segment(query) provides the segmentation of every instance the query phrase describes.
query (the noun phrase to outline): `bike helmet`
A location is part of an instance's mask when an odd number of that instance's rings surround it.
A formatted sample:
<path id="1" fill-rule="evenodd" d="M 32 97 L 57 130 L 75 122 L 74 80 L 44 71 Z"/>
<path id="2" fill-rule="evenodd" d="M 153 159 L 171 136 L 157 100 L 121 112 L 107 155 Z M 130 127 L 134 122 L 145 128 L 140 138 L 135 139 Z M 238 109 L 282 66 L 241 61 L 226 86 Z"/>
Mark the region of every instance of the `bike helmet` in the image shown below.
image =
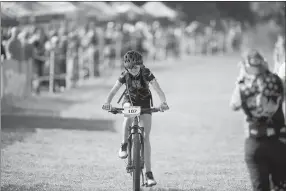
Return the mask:
<path id="1" fill-rule="evenodd" d="M 123 58 L 124 66 L 126 68 L 130 69 L 134 67 L 136 65 L 143 65 L 143 61 L 142 56 L 139 52 L 132 50 L 130 51 L 129 51 L 125 54 Z"/>

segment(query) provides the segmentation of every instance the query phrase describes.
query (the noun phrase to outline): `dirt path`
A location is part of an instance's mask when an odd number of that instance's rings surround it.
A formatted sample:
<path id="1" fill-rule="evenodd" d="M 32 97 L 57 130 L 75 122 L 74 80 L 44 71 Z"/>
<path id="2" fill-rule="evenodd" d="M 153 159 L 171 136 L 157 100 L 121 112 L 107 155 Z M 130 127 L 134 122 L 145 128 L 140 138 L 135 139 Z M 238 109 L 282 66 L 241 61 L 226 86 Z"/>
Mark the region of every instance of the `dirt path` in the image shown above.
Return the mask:
<path id="1" fill-rule="evenodd" d="M 154 68 L 154 73 L 166 94 L 171 110 L 165 113 L 154 114 L 151 139 L 152 147 L 152 163 L 154 175 L 158 183 L 157 187 L 142 190 L 171 191 L 211 190 L 218 191 L 245 191 L 250 190 L 249 178 L 243 160 L 243 132 L 241 115 L 233 113 L 228 109 L 228 102 L 237 73 L 236 62 L 238 58 L 230 57 L 211 57 L 207 58 L 191 57 L 187 60 L 177 61 L 172 64 L 166 62 L 166 68 Z M 113 82 L 112 78 L 109 86 L 103 86 L 89 93 L 95 97 L 91 101 L 83 103 L 77 103 L 60 114 L 65 117 L 72 117 L 72 119 L 45 117 L 39 118 L 35 116 L 28 117 L 6 116 L 2 117 L 2 136 L 5 137 L 4 146 L 1 151 L 1 190 L 47 190 L 51 191 L 58 190 L 62 191 L 67 190 L 126 191 L 131 189 L 131 177 L 125 171 L 125 161 L 118 158 L 117 153 L 121 139 L 121 116 L 113 116 L 100 110 L 101 105 Z M 157 95 L 154 95 L 155 103 L 159 104 Z M 118 100 L 116 96 L 114 103 Z"/>

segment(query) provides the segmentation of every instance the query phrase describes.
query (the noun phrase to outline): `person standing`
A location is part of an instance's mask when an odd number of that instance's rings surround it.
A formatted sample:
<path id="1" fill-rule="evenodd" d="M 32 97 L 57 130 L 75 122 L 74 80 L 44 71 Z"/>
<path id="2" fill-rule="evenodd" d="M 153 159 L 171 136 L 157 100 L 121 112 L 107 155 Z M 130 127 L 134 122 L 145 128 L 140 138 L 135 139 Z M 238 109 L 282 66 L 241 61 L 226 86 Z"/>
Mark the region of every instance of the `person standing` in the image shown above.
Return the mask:
<path id="1" fill-rule="evenodd" d="M 240 63 L 242 68 L 241 73 L 236 83 L 235 89 L 232 95 L 230 106 L 235 111 L 242 109 L 246 117 L 246 128 L 245 151 L 245 161 L 250 175 L 253 191 L 270 191 L 272 186 L 274 191 L 286 190 L 286 131 L 284 115 L 282 110 L 283 96 L 283 87 L 282 82 L 277 75 L 269 71 L 266 61 L 260 53 L 255 50 L 250 50 L 244 57 L 243 61 Z"/>
<path id="2" fill-rule="evenodd" d="M 21 62 L 22 58 L 22 52 L 21 54 L 22 46 L 20 40 L 18 38 L 19 32 L 20 32 L 18 28 L 17 27 L 13 27 L 10 32 L 11 32 L 11 36 L 9 40 L 7 42 L 7 49 L 6 56 L 7 54 L 7 59 L 13 59 L 18 61 Z"/>

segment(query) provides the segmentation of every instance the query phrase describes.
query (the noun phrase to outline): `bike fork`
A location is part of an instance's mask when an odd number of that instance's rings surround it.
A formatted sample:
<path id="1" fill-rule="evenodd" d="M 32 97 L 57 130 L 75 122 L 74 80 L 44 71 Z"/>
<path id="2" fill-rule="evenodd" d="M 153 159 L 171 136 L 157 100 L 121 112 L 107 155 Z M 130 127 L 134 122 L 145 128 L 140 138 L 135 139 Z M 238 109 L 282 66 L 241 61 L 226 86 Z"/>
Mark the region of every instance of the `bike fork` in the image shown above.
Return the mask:
<path id="1" fill-rule="evenodd" d="M 143 169 L 141 169 L 142 181 L 142 186 L 145 186 L 146 184 L 144 180 L 144 176 Z"/>
<path id="2" fill-rule="evenodd" d="M 129 135 L 128 140 L 128 163 L 126 169 L 128 174 L 129 172 L 132 177 L 133 166 L 131 158 L 132 146 L 132 140 L 131 127 L 129 127 L 128 132 Z"/>
<path id="3" fill-rule="evenodd" d="M 144 158 L 144 130 L 143 128 L 139 129 L 141 130 L 140 136 L 141 150 L 141 166 L 140 164 L 141 168 L 142 184 L 142 186 L 145 186 L 146 184 L 144 178 L 144 173 L 143 171 L 145 163 Z"/>

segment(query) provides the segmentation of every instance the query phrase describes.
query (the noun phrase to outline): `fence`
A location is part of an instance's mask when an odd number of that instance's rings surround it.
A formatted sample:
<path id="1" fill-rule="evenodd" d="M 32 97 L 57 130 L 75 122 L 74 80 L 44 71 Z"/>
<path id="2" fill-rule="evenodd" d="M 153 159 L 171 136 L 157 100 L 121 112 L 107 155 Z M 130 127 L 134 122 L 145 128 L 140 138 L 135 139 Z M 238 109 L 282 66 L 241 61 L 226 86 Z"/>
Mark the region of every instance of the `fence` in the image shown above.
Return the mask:
<path id="1" fill-rule="evenodd" d="M 96 44 L 91 43 L 84 47 L 80 46 L 76 47 L 72 52 L 70 48 L 63 54 L 58 55 L 58 50 L 56 46 L 51 48 L 48 52 L 47 66 L 45 75 L 39 76 L 35 76 L 33 71 L 34 65 L 33 60 L 20 62 L 13 60 L 5 60 L 2 65 L 1 84 L 1 97 L 8 97 L 11 95 L 20 98 L 30 95 L 37 85 L 38 86 L 44 82 L 48 85 L 48 90 L 50 93 L 54 93 L 58 84 L 64 84 L 64 89 L 69 89 L 73 87 L 80 86 L 86 78 L 92 78 L 107 75 L 115 67 L 121 67 L 121 57 L 128 49 L 136 49 L 136 39 L 131 38 L 126 41 L 121 34 L 114 39 L 106 43 L 102 40 Z M 183 35 L 179 38 L 169 37 L 163 37 L 159 39 L 153 39 L 145 44 L 148 54 L 145 58 L 154 59 L 165 59 L 171 56 L 179 57 L 183 54 L 195 54 L 198 52 L 203 52 L 197 47 L 204 46 L 205 43 L 199 42 L 200 39 Z M 57 70 L 59 57 L 64 60 L 65 70 L 64 72 Z M 59 83 L 60 81 L 64 83 Z"/>

